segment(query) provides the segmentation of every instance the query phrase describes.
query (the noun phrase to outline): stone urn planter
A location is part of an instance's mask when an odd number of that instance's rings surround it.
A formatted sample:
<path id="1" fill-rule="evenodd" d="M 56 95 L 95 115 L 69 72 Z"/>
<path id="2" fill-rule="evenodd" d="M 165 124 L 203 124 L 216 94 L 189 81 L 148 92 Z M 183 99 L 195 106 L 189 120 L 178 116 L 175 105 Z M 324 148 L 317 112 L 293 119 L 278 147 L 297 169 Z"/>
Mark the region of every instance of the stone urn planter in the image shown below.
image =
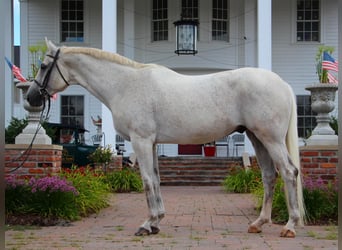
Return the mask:
<path id="1" fill-rule="evenodd" d="M 15 139 L 15 144 L 52 144 L 51 139 L 46 133 L 45 128 L 41 127 L 37 130 L 40 122 L 41 112 L 43 110 L 43 106 L 35 107 L 31 106 L 28 102 L 26 98 L 26 94 L 32 82 L 21 82 L 16 84 L 16 87 L 22 90 L 23 94 L 23 105 L 25 110 L 28 111 L 28 125 L 23 129 L 22 133 L 18 135 Z"/>
<path id="2" fill-rule="evenodd" d="M 338 136 L 336 135 L 334 130 L 330 127 L 329 123 L 331 119 L 329 113 L 334 110 L 335 106 L 335 96 L 338 89 L 338 85 L 331 83 L 318 83 L 306 87 L 305 89 L 311 92 L 311 107 L 313 111 L 317 113 L 316 119 L 317 125 L 312 132 L 312 134 L 305 143 L 308 145 L 338 145 Z"/>

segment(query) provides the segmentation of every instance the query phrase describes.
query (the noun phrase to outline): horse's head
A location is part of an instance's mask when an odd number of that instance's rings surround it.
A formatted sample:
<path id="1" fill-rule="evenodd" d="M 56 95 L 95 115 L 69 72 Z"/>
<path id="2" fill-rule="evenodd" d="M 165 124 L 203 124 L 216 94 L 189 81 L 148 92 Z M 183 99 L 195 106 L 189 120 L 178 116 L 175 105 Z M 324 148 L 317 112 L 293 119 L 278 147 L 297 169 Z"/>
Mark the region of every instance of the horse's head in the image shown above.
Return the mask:
<path id="1" fill-rule="evenodd" d="M 46 39 L 47 51 L 45 58 L 41 65 L 33 84 L 29 88 L 26 96 L 27 100 L 31 106 L 40 106 L 55 93 L 64 90 L 69 84 L 66 77 L 67 72 L 63 69 L 61 57 L 61 53 L 60 48 L 56 47 L 52 42 Z"/>

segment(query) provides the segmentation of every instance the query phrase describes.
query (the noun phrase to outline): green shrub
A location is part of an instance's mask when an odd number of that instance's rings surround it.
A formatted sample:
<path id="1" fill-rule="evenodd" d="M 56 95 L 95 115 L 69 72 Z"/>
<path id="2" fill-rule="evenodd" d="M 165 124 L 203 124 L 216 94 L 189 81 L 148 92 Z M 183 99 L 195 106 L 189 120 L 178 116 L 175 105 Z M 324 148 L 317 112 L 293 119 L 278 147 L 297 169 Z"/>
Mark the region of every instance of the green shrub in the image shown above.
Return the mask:
<path id="1" fill-rule="evenodd" d="M 338 194 L 337 190 L 333 188 L 333 185 L 329 184 L 325 184 L 321 179 L 313 180 L 310 178 L 306 178 L 304 182 L 303 193 L 304 202 L 306 210 L 306 218 L 308 223 L 312 224 L 333 222 L 337 222 L 338 206 Z M 272 211 L 272 220 L 277 223 L 285 223 L 288 219 L 288 213 L 287 209 L 285 193 L 284 188 L 284 184 L 280 177 L 278 178 L 276 183 L 273 202 Z M 253 193 L 257 198 L 257 209 L 260 210 L 262 206 L 263 194 L 263 187 L 260 187 L 253 191 Z"/>
<path id="2" fill-rule="evenodd" d="M 103 174 L 99 174 L 95 172 L 89 167 L 85 167 L 77 168 L 73 167 L 70 169 L 64 169 L 61 175 L 67 178 L 67 180 L 71 181 L 79 193 L 75 200 L 75 203 L 81 216 L 86 216 L 92 213 L 96 213 L 100 211 L 100 209 L 104 208 L 108 206 L 108 195 L 110 191 L 110 187 L 104 180 L 105 176 Z"/>
<path id="3" fill-rule="evenodd" d="M 262 187 L 262 183 L 261 174 L 259 170 L 252 169 L 248 169 L 246 170 L 241 168 L 232 174 L 227 176 L 224 181 L 223 184 L 224 190 L 228 192 L 243 193 L 249 193 L 253 190 L 260 186 Z"/>
<path id="4" fill-rule="evenodd" d="M 12 117 L 12 118 L 9 124 L 5 130 L 5 143 L 8 144 L 14 144 L 15 142 L 15 137 L 21 133 L 26 126 L 27 126 L 28 122 L 27 118 L 21 119 L 17 119 L 19 118 Z M 45 121 L 44 123 L 43 121 L 42 126 L 45 130 L 47 135 L 53 140 L 55 137 L 56 129 L 50 127 L 50 125 L 49 127 Z"/>
<path id="5" fill-rule="evenodd" d="M 328 184 L 324 183 L 321 178 L 317 179 L 305 178 L 303 185 L 303 195 L 306 211 L 307 221 L 311 224 L 337 222 L 338 208 L 338 192 L 337 188 L 333 188 L 337 185 Z M 264 189 L 262 183 L 260 170 L 256 169 L 247 170 L 239 169 L 227 177 L 226 177 L 223 184 L 225 191 L 229 192 L 244 193 L 252 192 L 257 200 L 256 208 L 260 211 L 262 207 Z M 288 219 L 288 213 L 285 194 L 284 184 L 281 178 L 279 177 L 276 182 L 273 199 L 272 212 L 272 220 L 277 223 L 285 223 Z"/>
<path id="6" fill-rule="evenodd" d="M 337 221 L 338 211 L 338 193 L 337 188 L 335 189 L 331 183 L 327 184 L 323 183 L 321 179 L 314 180 L 310 179 L 307 179 L 304 184 L 305 186 L 303 193 L 306 209 L 308 222 L 315 224 L 318 222 L 323 221 L 328 222 L 333 221 Z"/>
<path id="7" fill-rule="evenodd" d="M 13 117 L 12 118 L 9 124 L 5 130 L 5 143 L 8 144 L 14 144 L 15 142 L 15 137 L 21 133 L 23 129 L 27 126 L 28 122 L 28 120 L 26 119 L 20 119 Z"/>
<path id="8" fill-rule="evenodd" d="M 329 123 L 332 129 L 334 130 L 336 135 L 338 135 L 338 119 L 334 116 L 332 116 L 331 119 L 330 123 Z"/>
<path id="9" fill-rule="evenodd" d="M 30 187 L 28 185 L 28 181 L 20 179 L 19 179 L 14 175 L 10 175 L 5 178 L 5 210 L 7 214 L 12 214 L 16 213 L 23 214 L 27 213 L 31 211 L 31 209 L 29 205 L 31 201 L 31 195 L 32 195 Z"/>
<path id="10" fill-rule="evenodd" d="M 6 199 L 5 205 L 7 214 L 36 214 L 48 218 L 54 217 L 74 220 L 78 218 L 78 212 L 74 201 L 78 194 L 77 190 L 66 180 L 57 176 L 50 176 L 38 179 L 32 178 L 29 180 L 24 180 L 18 179 L 13 175 L 6 178 L 6 189 L 5 191 Z"/>
<path id="11" fill-rule="evenodd" d="M 133 191 L 138 192 L 142 192 L 143 188 L 142 180 L 141 179 L 138 173 L 137 173 L 133 170 L 126 168 L 124 168 L 124 169 L 106 174 L 106 180 L 105 180 L 110 186 L 113 192 L 129 192 Z"/>
<path id="12" fill-rule="evenodd" d="M 108 206 L 107 198 L 110 191 L 110 187 L 104 180 L 104 175 L 98 174 L 93 171 L 89 168 L 73 168 L 62 171 L 59 176 L 49 176 L 41 178 L 32 178 L 28 180 L 19 179 L 14 175 L 6 177 L 5 203 L 6 213 L 16 215 L 27 215 L 32 214 L 41 216 L 43 218 L 60 218 L 72 220 L 79 219 L 80 216 L 86 216 L 92 213 L 96 213 L 101 209 Z"/>

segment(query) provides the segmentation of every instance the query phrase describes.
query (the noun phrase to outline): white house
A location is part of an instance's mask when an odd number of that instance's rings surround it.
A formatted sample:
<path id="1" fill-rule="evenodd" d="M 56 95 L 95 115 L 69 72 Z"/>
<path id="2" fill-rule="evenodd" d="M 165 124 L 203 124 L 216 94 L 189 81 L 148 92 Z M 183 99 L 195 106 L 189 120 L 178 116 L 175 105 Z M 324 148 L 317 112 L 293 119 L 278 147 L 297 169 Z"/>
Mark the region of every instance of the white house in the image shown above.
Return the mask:
<path id="1" fill-rule="evenodd" d="M 27 47 L 42 41 L 46 37 L 59 45 L 96 47 L 115 52 L 140 62 L 161 64 L 181 73 L 188 74 L 203 74 L 249 66 L 271 69 L 291 84 L 297 96 L 299 136 L 304 137 L 307 129 L 312 129 L 314 119 L 310 109 L 309 94 L 304 87 L 318 81 L 315 68 L 315 56 L 319 45 L 335 46 L 334 56 L 338 58 L 338 0 L 162 0 L 20 0 L 21 24 L 21 67 L 24 73 L 29 74 L 30 57 Z M 114 144 L 115 132 L 112 132 L 111 117 L 98 100 L 79 86 L 72 86 L 60 94 L 52 106 L 50 122 L 77 122 L 90 131 L 86 138 L 87 142 L 91 144 L 91 136 L 96 134 L 96 128 L 93 124 L 91 117 L 101 116 L 103 120 L 103 128 L 107 144 Z M 182 12 L 190 18 L 199 21 L 197 40 L 198 53 L 194 56 L 175 55 L 175 27 L 173 23 L 179 19 Z M 6 120 L 13 115 L 21 117 L 25 114 L 21 107 L 20 98 L 12 98 L 13 105 L 6 109 Z M 162 154 L 171 156 L 182 154 L 181 145 L 162 145 Z M 252 152 L 251 145 L 247 142 L 246 151 Z M 13 93 L 18 92 L 13 88 Z"/>

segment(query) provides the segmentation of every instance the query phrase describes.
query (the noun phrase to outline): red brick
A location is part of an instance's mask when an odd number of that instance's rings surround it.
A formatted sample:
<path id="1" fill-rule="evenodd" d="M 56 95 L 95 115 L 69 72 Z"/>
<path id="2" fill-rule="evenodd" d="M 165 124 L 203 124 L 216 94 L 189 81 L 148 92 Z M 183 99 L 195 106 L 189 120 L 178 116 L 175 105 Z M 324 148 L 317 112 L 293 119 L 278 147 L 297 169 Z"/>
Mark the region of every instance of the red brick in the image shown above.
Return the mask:
<path id="1" fill-rule="evenodd" d="M 52 150 L 40 150 L 38 154 L 41 155 L 53 155 L 54 154 Z"/>
<path id="2" fill-rule="evenodd" d="M 323 168 L 336 168 L 336 164 L 334 163 L 322 163 L 319 165 Z"/>
<path id="3" fill-rule="evenodd" d="M 27 159 L 29 161 L 37 161 L 37 156 L 35 155 L 29 155 Z"/>
<path id="4" fill-rule="evenodd" d="M 319 166 L 319 164 L 317 163 L 311 163 L 307 164 L 302 164 L 302 168 L 308 168 L 309 169 L 314 168 L 318 168 Z"/>
<path id="5" fill-rule="evenodd" d="M 321 156 L 336 156 L 337 151 L 322 151 L 321 154 Z"/>
<path id="6" fill-rule="evenodd" d="M 59 159 L 57 157 L 53 156 L 47 156 L 49 157 L 45 157 L 45 162 L 55 162 Z"/>
<path id="7" fill-rule="evenodd" d="M 302 151 L 301 154 L 303 156 L 319 156 L 319 152 L 317 151 Z"/>
<path id="8" fill-rule="evenodd" d="M 302 157 L 301 160 L 301 162 L 310 163 L 311 162 L 311 158 L 307 157 Z"/>
<path id="9" fill-rule="evenodd" d="M 328 173 L 331 174 L 335 175 L 336 177 L 337 172 L 336 168 L 334 169 L 329 169 Z"/>
<path id="10" fill-rule="evenodd" d="M 324 180 L 334 180 L 337 178 L 333 175 L 321 175 L 321 178 Z"/>
<path id="11" fill-rule="evenodd" d="M 42 174 L 45 172 L 41 169 L 35 168 L 31 168 L 31 170 L 30 168 L 28 172 L 32 174 Z"/>
<path id="12" fill-rule="evenodd" d="M 32 168 L 36 167 L 36 163 L 34 162 L 24 162 L 23 165 L 24 168 Z"/>
<path id="13" fill-rule="evenodd" d="M 16 155 L 20 153 L 20 151 L 14 150 L 6 150 L 6 154 L 11 155 Z"/>
<path id="14" fill-rule="evenodd" d="M 19 166 L 21 164 L 19 162 L 15 161 L 11 162 L 7 162 L 5 165 L 6 168 L 14 168 Z"/>
<path id="15" fill-rule="evenodd" d="M 328 171 L 325 169 L 317 168 L 319 169 L 313 169 L 311 170 L 311 174 L 316 174 L 314 175 L 322 174 L 326 174 Z"/>
<path id="16" fill-rule="evenodd" d="M 329 161 L 329 162 L 334 163 L 338 163 L 338 158 L 332 157 L 334 158 L 330 158 Z"/>
<path id="17" fill-rule="evenodd" d="M 316 158 L 312 158 L 312 162 L 320 162 L 318 163 L 328 162 L 328 158 L 325 158 L 320 157 Z"/>

